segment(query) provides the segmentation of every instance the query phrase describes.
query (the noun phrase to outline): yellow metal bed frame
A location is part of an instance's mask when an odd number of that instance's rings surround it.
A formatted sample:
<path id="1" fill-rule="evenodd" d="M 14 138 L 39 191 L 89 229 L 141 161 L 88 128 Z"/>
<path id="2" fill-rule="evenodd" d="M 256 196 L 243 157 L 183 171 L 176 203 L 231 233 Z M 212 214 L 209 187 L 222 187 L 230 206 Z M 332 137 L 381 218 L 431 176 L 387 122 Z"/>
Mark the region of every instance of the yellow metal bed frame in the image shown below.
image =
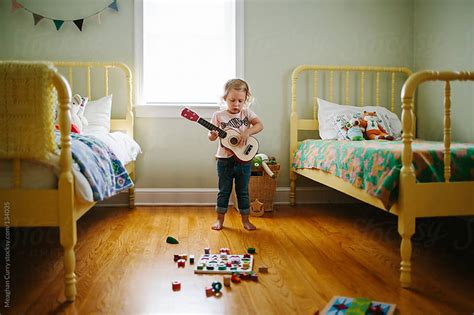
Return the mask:
<path id="1" fill-rule="evenodd" d="M 407 68 L 363 67 L 340 67 L 332 66 L 300 65 L 292 72 L 292 95 L 290 125 L 290 166 L 299 142 L 298 136 L 300 131 L 318 131 L 317 108 L 317 101 L 319 72 L 329 72 L 329 99 L 333 101 L 334 89 L 334 72 L 342 72 L 341 76 L 347 78 L 339 86 L 345 88 L 345 103 L 349 104 L 349 85 L 354 82 L 350 78 L 350 74 L 354 74 L 361 79 L 356 85 L 360 88 L 359 95 L 359 104 L 364 105 L 365 85 L 365 73 L 371 73 L 375 78 L 375 105 L 379 106 L 381 93 L 380 74 L 385 72 L 390 75 L 391 110 L 395 113 L 395 102 L 396 89 L 395 76 L 402 75 L 408 76 L 401 91 L 402 99 L 401 113 L 403 134 L 402 168 L 400 176 L 398 200 L 389 208 L 385 207 L 381 201 L 338 177 L 317 169 L 302 169 L 294 170 L 290 168 L 290 203 L 294 206 L 296 199 L 296 181 L 298 174 L 335 189 L 369 204 L 398 216 L 398 231 L 402 238 L 400 250 L 401 256 L 400 278 L 401 286 L 406 288 L 411 286 L 411 259 L 412 249 L 411 238 L 415 231 L 415 222 L 417 217 L 456 216 L 474 215 L 474 181 L 464 182 L 450 182 L 451 106 L 451 96 L 450 81 L 474 80 L 474 72 L 446 72 L 424 71 L 413 73 Z M 417 183 L 412 163 L 413 158 L 411 145 L 415 136 L 414 94 L 418 86 L 424 81 L 445 81 L 444 110 L 444 168 L 445 182 Z M 313 119 L 299 119 L 298 114 L 296 94 L 298 76 L 305 71 L 312 72 L 313 87 Z"/>
<path id="2" fill-rule="evenodd" d="M 126 117 L 122 119 L 111 119 L 111 130 L 117 130 L 124 131 L 133 137 L 133 114 L 132 110 L 133 90 L 131 70 L 125 64 L 116 62 L 111 63 L 103 62 L 52 62 L 59 69 L 65 69 L 68 74 L 69 82 L 58 72 L 54 73 L 53 82 L 58 94 L 59 110 L 58 117 L 61 133 L 60 169 L 57 189 L 23 189 L 21 183 L 21 159 L 13 159 L 13 189 L 0 189 L 0 199 L 4 205 L 8 204 L 10 209 L 8 226 L 2 219 L 0 226 L 9 227 L 34 227 L 57 226 L 60 230 L 60 242 L 64 249 L 65 287 L 65 296 L 68 301 L 74 301 L 76 294 L 75 256 L 74 247 L 77 240 L 76 222 L 90 209 L 94 206 L 95 202 L 80 201 L 75 195 L 72 168 L 72 163 L 70 129 L 71 124 L 69 112 L 73 79 L 78 69 L 85 69 L 87 95 L 91 100 L 91 89 L 92 85 L 91 70 L 104 72 L 104 95 L 109 95 L 109 70 L 119 71 L 125 82 L 127 103 Z M 133 180 L 135 176 L 135 162 L 130 162 L 125 166 Z M 133 187 L 129 191 L 129 207 L 134 208 L 135 199 Z"/>

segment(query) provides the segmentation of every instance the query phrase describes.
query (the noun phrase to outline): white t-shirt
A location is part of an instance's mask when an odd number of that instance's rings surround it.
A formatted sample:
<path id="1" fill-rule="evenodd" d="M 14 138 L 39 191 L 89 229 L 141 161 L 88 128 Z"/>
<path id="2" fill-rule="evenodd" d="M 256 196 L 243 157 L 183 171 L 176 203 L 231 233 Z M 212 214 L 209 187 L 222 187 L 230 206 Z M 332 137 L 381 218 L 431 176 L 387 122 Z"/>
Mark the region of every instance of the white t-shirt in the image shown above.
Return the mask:
<path id="1" fill-rule="evenodd" d="M 248 109 L 244 109 L 236 114 L 232 114 L 225 110 L 218 111 L 213 114 L 211 122 L 215 125 L 224 130 L 231 128 L 241 133 L 251 127 L 250 122 L 254 119 L 258 117 L 252 110 Z M 217 151 L 215 156 L 218 158 L 228 158 L 234 155 L 232 151 L 222 146 L 219 140 Z"/>

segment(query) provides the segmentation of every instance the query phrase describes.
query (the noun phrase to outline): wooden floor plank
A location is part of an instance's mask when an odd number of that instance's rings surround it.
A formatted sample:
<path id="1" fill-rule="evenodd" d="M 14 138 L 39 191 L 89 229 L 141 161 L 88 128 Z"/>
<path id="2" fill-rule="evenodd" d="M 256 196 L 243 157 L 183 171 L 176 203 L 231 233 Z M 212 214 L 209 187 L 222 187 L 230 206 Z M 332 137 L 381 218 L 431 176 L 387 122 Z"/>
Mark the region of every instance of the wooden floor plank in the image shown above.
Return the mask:
<path id="1" fill-rule="evenodd" d="M 400 238 L 396 229 L 397 218 L 377 209 L 361 205 L 308 205 L 296 207 L 282 206 L 263 217 L 250 219 L 259 229 L 250 232 L 243 229 L 240 217 L 234 210 L 229 210 L 222 231 L 214 231 L 209 228 L 215 219 L 214 207 L 140 207 L 134 210 L 123 208 L 97 208 L 85 215 L 78 223 L 78 241 L 76 248 L 77 300 L 71 304 L 64 303 L 63 287 L 62 250 L 58 242 L 59 233 L 55 228 L 12 229 L 14 240 L 12 248 L 12 307 L 1 312 L 9 314 L 45 314 L 49 313 L 88 314 L 191 313 L 222 314 L 258 313 L 263 314 L 311 314 L 320 309 L 335 295 L 362 297 L 396 304 L 400 314 L 470 314 L 474 312 L 474 267 L 474 248 L 471 222 L 446 218 L 418 221 L 418 228 L 414 238 L 413 273 L 413 290 L 401 289 L 398 280 Z M 269 266 L 269 274 L 259 274 L 259 282 L 245 281 L 224 289 L 221 298 L 206 298 L 204 288 L 222 277 L 215 275 L 196 275 L 188 262 L 185 268 L 177 268 L 172 255 L 182 253 L 193 254 L 198 259 L 206 246 L 215 251 L 222 247 L 228 247 L 235 253 L 244 253 L 248 247 L 256 248 L 254 270 L 263 265 Z M 173 293 L 170 283 L 175 280 L 183 282 L 181 291 Z M 165 243 L 168 235 L 179 239 L 179 244 L 173 245 Z"/>

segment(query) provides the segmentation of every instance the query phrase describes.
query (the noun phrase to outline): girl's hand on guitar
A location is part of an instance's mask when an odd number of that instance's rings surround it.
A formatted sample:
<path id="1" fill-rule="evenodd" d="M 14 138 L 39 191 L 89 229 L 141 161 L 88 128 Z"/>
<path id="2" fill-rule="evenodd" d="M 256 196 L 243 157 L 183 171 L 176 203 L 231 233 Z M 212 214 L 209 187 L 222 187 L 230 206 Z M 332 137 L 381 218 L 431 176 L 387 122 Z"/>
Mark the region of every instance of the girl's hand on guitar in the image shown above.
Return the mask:
<path id="1" fill-rule="evenodd" d="M 209 140 L 213 141 L 217 140 L 218 136 L 218 132 L 214 130 L 213 130 L 209 132 L 208 136 Z"/>
<path id="2" fill-rule="evenodd" d="M 245 131 L 241 133 L 240 141 L 239 142 L 239 146 L 245 146 L 247 144 L 247 140 L 250 136 L 248 132 L 246 131 Z"/>

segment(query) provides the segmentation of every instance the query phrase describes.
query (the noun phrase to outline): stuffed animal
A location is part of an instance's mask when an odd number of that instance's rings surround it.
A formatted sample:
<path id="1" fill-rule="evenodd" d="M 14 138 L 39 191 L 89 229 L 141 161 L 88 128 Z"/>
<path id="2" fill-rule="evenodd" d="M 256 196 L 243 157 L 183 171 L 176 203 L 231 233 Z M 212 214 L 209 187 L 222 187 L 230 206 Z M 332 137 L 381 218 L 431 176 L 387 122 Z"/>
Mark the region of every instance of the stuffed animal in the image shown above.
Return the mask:
<path id="1" fill-rule="evenodd" d="M 255 158 L 262 160 L 261 165 L 265 171 L 271 178 L 275 178 L 275 175 L 269 167 L 268 168 L 267 162 L 269 162 L 269 159 L 267 155 L 262 153 L 258 154 L 257 154 Z"/>
<path id="2" fill-rule="evenodd" d="M 262 167 L 263 160 L 262 159 L 260 156 L 255 156 L 252 160 L 251 162 L 252 166 L 254 169 L 258 169 L 258 168 Z"/>
<path id="3" fill-rule="evenodd" d="M 363 131 L 364 131 L 362 127 L 361 128 L 360 123 L 358 119 L 353 118 L 348 122 L 346 123 L 345 128 L 347 131 L 347 138 L 352 141 L 359 141 L 364 140 Z"/>
<path id="4" fill-rule="evenodd" d="M 76 126 L 79 131 L 78 133 L 81 133 L 88 124 L 88 122 L 85 116 L 84 115 L 84 110 L 89 98 L 84 97 L 82 97 L 78 94 L 75 94 L 72 99 L 71 106 L 71 123 Z"/>
<path id="5" fill-rule="evenodd" d="M 274 157 L 270 158 L 265 154 L 262 153 L 258 154 L 253 158 L 251 162 L 253 167 L 253 169 L 258 169 L 263 168 L 268 175 L 272 178 L 275 178 L 275 174 L 272 171 L 268 166 L 268 164 L 276 164 L 276 161 Z"/>
<path id="6" fill-rule="evenodd" d="M 388 134 L 378 122 L 378 118 L 375 112 L 370 112 L 364 111 L 363 113 L 362 120 L 360 120 L 360 126 L 365 129 L 365 132 L 367 139 L 372 140 L 382 139 L 389 140 L 394 140 L 394 137 Z"/>

